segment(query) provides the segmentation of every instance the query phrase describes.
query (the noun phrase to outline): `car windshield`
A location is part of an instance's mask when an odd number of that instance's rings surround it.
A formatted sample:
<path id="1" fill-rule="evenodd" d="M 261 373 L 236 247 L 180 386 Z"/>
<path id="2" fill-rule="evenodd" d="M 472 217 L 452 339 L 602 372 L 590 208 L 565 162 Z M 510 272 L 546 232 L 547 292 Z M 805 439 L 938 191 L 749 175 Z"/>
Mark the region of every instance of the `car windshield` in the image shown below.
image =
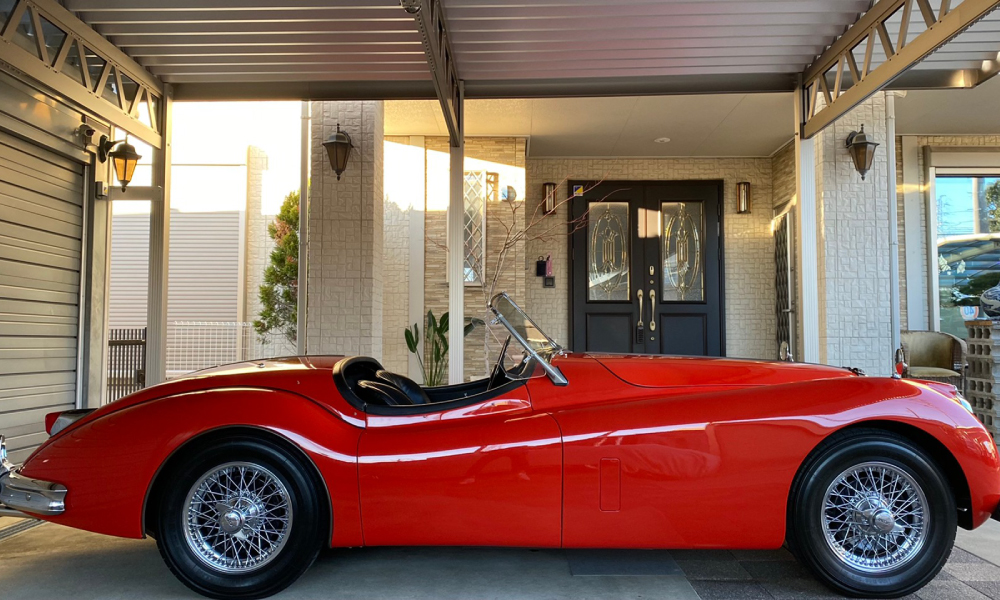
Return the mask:
<path id="1" fill-rule="evenodd" d="M 503 325 L 514 339 L 523 347 L 528 354 L 538 360 L 552 381 L 559 385 L 565 385 L 565 380 L 557 369 L 553 367 L 550 361 L 552 356 L 560 351 L 561 347 L 538 327 L 531 319 L 505 292 L 501 292 L 491 300 L 490 307 L 495 316 L 495 322 Z"/>

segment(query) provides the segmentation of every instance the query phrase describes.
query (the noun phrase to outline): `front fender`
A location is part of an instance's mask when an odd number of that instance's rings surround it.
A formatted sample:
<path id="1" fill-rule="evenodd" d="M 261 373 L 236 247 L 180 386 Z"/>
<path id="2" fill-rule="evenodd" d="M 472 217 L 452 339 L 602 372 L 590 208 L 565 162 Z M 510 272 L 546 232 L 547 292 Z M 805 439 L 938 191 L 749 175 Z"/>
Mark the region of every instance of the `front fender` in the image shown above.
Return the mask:
<path id="1" fill-rule="evenodd" d="M 250 427 L 266 430 L 298 446 L 316 466 L 326 484 L 335 518 L 331 544 L 341 546 L 361 545 L 361 534 L 356 451 L 361 428 L 345 421 L 311 400 L 293 393 L 257 388 L 226 388 L 187 393 L 156 399 L 107 414 L 76 427 L 46 444 L 23 465 L 20 472 L 26 476 L 64 484 L 68 489 L 65 512 L 48 520 L 72 527 L 109 535 L 133 538 L 143 537 L 143 508 L 146 495 L 159 469 L 172 454 L 188 442 L 206 432 L 228 427 Z"/>

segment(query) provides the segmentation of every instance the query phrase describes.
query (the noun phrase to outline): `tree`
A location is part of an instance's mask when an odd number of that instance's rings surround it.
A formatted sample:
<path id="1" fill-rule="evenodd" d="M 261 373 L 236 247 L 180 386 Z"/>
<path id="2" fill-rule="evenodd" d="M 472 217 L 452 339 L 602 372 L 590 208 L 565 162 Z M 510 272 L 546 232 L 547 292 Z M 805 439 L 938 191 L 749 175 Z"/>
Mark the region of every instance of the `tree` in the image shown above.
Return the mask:
<path id="1" fill-rule="evenodd" d="M 259 289 L 259 296 L 262 307 L 259 316 L 253 324 L 258 335 L 262 337 L 273 332 L 281 332 L 289 342 L 295 342 L 297 337 L 297 307 L 299 242 L 298 238 L 299 216 L 299 191 L 294 191 L 287 194 L 279 212 L 272 223 L 268 225 L 268 234 L 275 244 L 269 258 L 270 263 L 264 271 L 264 282 Z"/>
<path id="2" fill-rule="evenodd" d="M 985 197 L 987 210 L 989 218 L 989 228 L 992 233 L 1000 232 L 1000 180 L 994 182 L 985 188 Z"/>

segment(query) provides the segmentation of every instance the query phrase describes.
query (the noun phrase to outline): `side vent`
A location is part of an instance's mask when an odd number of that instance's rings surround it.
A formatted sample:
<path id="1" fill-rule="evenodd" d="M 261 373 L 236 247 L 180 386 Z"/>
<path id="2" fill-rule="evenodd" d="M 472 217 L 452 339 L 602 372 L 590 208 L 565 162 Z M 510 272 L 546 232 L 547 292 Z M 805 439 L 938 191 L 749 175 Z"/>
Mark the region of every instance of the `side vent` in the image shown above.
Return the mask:
<path id="1" fill-rule="evenodd" d="M 619 511 L 621 503 L 621 477 L 620 460 L 616 458 L 602 458 L 600 462 L 600 510 L 610 512 Z"/>

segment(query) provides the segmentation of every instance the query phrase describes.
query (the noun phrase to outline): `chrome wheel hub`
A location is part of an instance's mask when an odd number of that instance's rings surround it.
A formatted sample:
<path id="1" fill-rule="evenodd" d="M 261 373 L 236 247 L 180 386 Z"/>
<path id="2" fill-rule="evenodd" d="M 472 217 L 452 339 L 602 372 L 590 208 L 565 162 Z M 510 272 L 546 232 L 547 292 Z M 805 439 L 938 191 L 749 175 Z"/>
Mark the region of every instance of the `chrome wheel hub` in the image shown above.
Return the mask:
<path id="1" fill-rule="evenodd" d="M 821 515 L 825 538 L 829 547 L 839 560 L 856 569 L 869 573 L 882 573 L 901 566 L 915 557 L 923 546 L 928 522 L 927 501 L 923 491 L 911 476 L 900 468 L 884 462 L 867 462 L 849 468 L 836 477 L 827 490 Z"/>
<path id="2" fill-rule="evenodd" d="M 292 524 L 292 512 L 289 494 L 282 481 L 264 467 L 250 463 L 235 462 L 222 465 L 206 473 L 192 486 L 186 501 L 187 510 L 183 516 L 185 536 L 188 545 L 198 559 L 213 569 L 226 573 L 242 573 L 260 568 L 276 557 L 287 540 Z"/>

